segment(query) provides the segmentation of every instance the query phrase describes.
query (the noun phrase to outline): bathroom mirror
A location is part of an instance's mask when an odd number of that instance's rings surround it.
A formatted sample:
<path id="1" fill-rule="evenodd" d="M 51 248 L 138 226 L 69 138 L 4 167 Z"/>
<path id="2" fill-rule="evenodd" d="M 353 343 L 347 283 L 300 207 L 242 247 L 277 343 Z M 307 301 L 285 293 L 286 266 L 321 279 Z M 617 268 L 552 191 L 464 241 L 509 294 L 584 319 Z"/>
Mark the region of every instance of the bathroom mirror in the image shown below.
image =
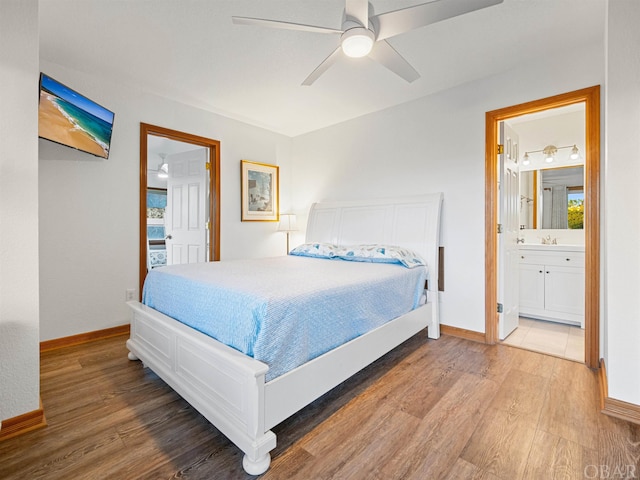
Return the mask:
<path id="1" fill-rule="evenodd" d="M 520 172 L 520 229 L 584 229 L 584 165 L 532 170 Z"/>
<path id="2" fill-rule="evenodd" d="M 147 272 L 151 269 L 173 264 L 203 262 L 220 259 L 220 143 L 216 140 L 142 123 L 140 134 L 140 290 L 141 294 Z"/>

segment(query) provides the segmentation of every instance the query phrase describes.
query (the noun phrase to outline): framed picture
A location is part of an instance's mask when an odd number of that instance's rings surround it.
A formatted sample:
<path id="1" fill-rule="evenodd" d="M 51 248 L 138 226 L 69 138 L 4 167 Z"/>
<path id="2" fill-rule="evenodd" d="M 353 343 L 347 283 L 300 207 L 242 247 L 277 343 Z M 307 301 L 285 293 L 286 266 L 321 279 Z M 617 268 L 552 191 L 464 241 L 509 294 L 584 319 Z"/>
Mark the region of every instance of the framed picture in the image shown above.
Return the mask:
<path id="1" fill-rule="evenodd" d="M 271 221 L 275 222 L 279 221 L 279 167 L 272 165 L 241 160 L 241 221 Z"/>

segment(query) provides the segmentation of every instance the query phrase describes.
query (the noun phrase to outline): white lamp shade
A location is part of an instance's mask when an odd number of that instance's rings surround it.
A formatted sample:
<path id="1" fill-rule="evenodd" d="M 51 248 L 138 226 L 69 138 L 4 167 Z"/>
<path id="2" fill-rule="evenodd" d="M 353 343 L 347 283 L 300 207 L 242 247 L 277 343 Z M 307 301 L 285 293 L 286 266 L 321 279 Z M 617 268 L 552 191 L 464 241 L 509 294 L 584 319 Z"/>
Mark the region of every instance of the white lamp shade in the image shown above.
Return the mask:
<path id="1" fill-rule="evenodd" d="M 284 231 L 288 232 L 297 230 L 296 219 L 296 214 L 280 214 L 279 224 L 278 227 L 278 231 Z"/>

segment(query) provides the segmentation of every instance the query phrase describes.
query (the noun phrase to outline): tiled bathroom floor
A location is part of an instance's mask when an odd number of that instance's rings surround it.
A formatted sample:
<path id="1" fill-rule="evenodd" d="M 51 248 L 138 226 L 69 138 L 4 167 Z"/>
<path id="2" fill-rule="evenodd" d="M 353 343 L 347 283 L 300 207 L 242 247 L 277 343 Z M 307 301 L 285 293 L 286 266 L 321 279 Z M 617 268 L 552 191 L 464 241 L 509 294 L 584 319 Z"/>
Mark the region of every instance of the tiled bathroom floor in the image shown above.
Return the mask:
<path id="1" fill-rule="evenodd" d="M 519 326 L 502 342 L 505 344 L 543 353 L 554 355 L 580 362 L 584 362 L 584 330 L 579 327 L 557 323 L 520 317 L 519 322 Z"/>

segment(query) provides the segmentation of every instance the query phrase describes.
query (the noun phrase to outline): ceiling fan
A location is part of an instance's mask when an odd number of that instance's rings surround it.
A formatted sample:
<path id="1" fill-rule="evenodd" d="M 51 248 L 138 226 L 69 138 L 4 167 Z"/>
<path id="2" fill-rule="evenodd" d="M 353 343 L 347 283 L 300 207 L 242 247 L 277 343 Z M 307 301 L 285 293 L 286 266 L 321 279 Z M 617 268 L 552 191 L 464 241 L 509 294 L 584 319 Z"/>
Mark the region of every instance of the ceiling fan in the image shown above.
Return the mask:
<path id="1" fill-rule="evenodd" d="M 366 0 L 347 0 L 343 15 L 342 29 L 338 29 L 273 20 L 233 16 L 232 20 L 234 24 L 252 25 L 309 32 L 340 35 L 340 44 L 304 81 L 302 85 L 309 86 L 343 55 L 350 57 L 362 57 L 367 56 L 381 64 L 408 82 L 412 82 L 420 77 L 419 73 L 388 43 L 387 39 L 436 22 L 501 3 L 504 0 L 437 0 L 394 11 L 375 15 L 371 4 Z"/>

